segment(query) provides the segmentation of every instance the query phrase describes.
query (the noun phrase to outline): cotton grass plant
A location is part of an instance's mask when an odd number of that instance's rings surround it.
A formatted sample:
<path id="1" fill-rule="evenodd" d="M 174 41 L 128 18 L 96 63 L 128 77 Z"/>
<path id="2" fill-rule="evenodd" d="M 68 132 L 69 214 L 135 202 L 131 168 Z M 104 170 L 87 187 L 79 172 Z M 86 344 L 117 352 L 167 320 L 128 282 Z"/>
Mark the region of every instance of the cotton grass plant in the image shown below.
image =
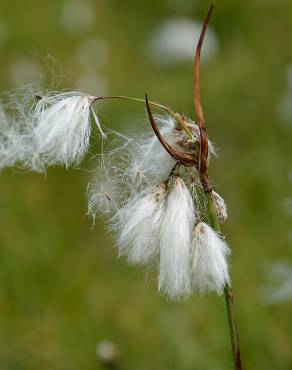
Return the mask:
<path id="1" fill-rule="evenodd" d="M 79 164 L 88 152 L 91 132 L 94 125 L 99 131 L 102 139 L 114 137 L 113 142 L 104 149 L 99 161 L 94 179 L 88 186 L 88 214 L 94 218 L 100 214 L 107 216 L 108 233 L 115 238 L 119 255 L 126 258 L 131 264 L 155 266 L 158 273 L 158 290 L 170 300 L 186 299 L 196 292 L 202 294 L 214 292 L 220 295 L 224 292 L 226 301 L 235 369 L 241 369 L 239 344 L 234 312 L 229 267 L 230 249 L 220 229 L 220 223 L 227 219 L 227 209 L 223 198 L 212 189 L 209 173 L 209 162 L 216 153 L 213 145 L 208 138 L 199 91 L 199 71 L 201 48 L 212 11 L 212 5 L 204 23 L 197 47 L 194 66 L 194 99 L 197 122 L 174 111 L 169 107 L 149 100 L 147 95 L 142 99 L 120 96 L 98 97 L 79 92 L 46 93 L 28 89 L 24 95 L 11 95 L 11 106 L 0 105 L 1 133 L 0 131 L 0 168 L 17 165 L 33 171 L 44 172 L 48 166 L 61 165 L 67 167 Z M 92 104 L 106 100 L 118 99 L 144 103 L 152 131 L 143 135 L 128 137 L 102 128 Z"/>

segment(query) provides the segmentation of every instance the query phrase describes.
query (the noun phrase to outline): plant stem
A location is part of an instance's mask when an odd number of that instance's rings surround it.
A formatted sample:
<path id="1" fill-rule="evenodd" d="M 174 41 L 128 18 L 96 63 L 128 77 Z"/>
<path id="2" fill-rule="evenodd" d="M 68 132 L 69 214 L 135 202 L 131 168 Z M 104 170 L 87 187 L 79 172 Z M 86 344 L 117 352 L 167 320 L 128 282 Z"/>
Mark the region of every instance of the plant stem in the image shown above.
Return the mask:
<path id="1" fill-rule="evenodd" d="M 165 111 L 166 112 L 175 119 L 175 121 L 179 123 L 184 131 L 185 131 L 190 139 L 194 138 L 193 137 L 192 131 L 187 127 L 182 118 L 178 113 L 176 113 L 170 108 L 158 103 L 152 101 L 148 101 L 150 105 L 154 107 Z M 137 98 L 120 95 L 117 95 L 113 96 L 100 96 L 95 98 L 95 101 L 101 100 L 112 99 L 119 99 L 133 101 L 137 102 L 146 103 L 146 100 L 144 99 Z"/>
<path id="2" fill-rule="evenodd" d="M 235 314 L 232 289 L 230 285 L 226 284 L 224 288 L 224 291 L 226 303 L 228 319 L 232 349 L 234 368 L 236 370 L 242 370 L 241 360 L 240 355 L 240 350 L 239 339 L 236 321 Z M 208 202 L 208 211 L 210 219 L 212 226 L 217 232 L 221 232 L 220 224 L 217 216 L 215 203 L 213 197 L 212 192 L 206 194 Z"/>
<path id="3" fill-rule="evenodd" d="M 145 99 L 136 98 L 122 95 L 116 95 L 112 96 L 100 96 L 95 99 L 97 100 L 114 99 L 118 99 L 134 101 L 144 103 L 145 105 Z M 161 104 L 151 101 L 149 101 L 149 104 L 157 108 L 164 110 L 174 117 L 175 118 L 176 118 L 176 114 L 169 108 Z"/>

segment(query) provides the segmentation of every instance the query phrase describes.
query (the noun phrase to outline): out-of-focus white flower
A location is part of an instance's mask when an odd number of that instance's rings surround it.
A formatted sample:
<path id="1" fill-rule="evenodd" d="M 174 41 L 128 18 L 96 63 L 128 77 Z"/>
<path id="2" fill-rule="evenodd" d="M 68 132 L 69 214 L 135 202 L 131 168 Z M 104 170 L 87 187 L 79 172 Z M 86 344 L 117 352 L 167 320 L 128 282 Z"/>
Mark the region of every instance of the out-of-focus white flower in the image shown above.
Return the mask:
<path id="1" fill-rule="evenodd" d="M 163 23 L 152 34 L 146 48 L 147 55 L 155 63 L 162 66 L 171 66 L 179 63 L 193 61 L 195 52 L 195 46 L 198 40 L 202 28 L 202 24 L 191 19 L 187 18 L 173 18 L 167 20 Z M 214 56 L 215 56 L 219 48 L 217 38 L 213 30 L 209 27 L 202 49 L 202 62 L 210 60 Z"/>
<path id="2" fill-rule="evenodd" d="M 72 34 L 81 34 L 89 31 L 93 27 L 95 20 L 95 16 L 96 12 L 92 6 L 92 2 L 84 0 L 67 0 L 64 5 L 63 12 L 61 20 L 63 26 L 66 31 Z"/>
<path id="3" fill-rule="evenodd" d="M 119 248 L 119 255 L 126 255 L 131 263 L 140 263 L 144 264 L 156 258 L 159 252 L 159 232 L 162 220 L 164 217 L 164 205 L 166 193 L 166 185 L 163 183 L 157 187 L 148 189 L 143 192 L 138 194 L 128 201 L 123 208 L 120 209 L 113 219 L 114 228 L 118 231 L 117 243 Z"/>
<path id="4" fill-rule="evenodd" d="M 285 73 L 285 77 L 286 87 L 279 98 L 279 99 L 275 107 L 275 114 L 281 118 L 285 124 L 290 125 L 291 125 L 292 119 L 292 106 L 291 101 L 292 103 L 292 64 L 289 64 L 286 69 Z"/>
<path id="5" fill-rule="evenodd" d="M 110 51 L 108 43 L 104 40 L 96 37 L 87 38 L 80 44 L 77 56 L 78 61 L 83 68 L 90 69 L 93 73 L 99 67 L 104 67 L 109 62 L 110 56 Z"/>
<path id="6" fill-rule="evenodd" d="M 191 267 L 192 273 L 192 286 L 197 289 L 202 293 L 215 290 L 218 294 L 221 294 L 226 284 L 230 284 L 230 279 L 228 271 L 228 264 L 227 259 L 230 251 L 228 246 L 212 228 L 203 222 L 199 222 L 196 226 L 193 234 L 192 251 L 192 263 Z"/>
<path id="7" fill-rule="evenodd" d="M 291 125 L 292 119 L 292 103 L 291 105 L 292 99 L 292 91 L 288 90 L 283 93 L 283 94 L 280 98 L 275 108 L 275 112 L 277 116 L 279 115 L 282 120 L 283 120 L 285 124 L 290 125 Z"/>
<path id="8" fill-rule="evenodd" d="M 286 262 L 282 261 L 278 261 L 274 263 L 266 265 L 266 276 L 269 281 L 266 286 L 262 288 L 261 293 L 261 302 L 268 305 L 273 304 L 277 304 L 286 302 L 292 300 L 292 266 Z"/>
<path id="9" fill-rule="evenodd" d="M 99 96 L 106 95 L 108 90 L 108 81 L 105 75 L 101 74 L 97 74 L 96 70 L 93 70 L 87 69 L 82 73 L 76 77 L 75 86 L 82 90 L 83 91 L 87 91 L 92 94 Z"/>
<path id="10" fill-rule="evenodd" d="M 291 217 L 292 215 L 292 197 L 286 197 L 288 198 L 284 198 L 282 202 L 282 207 L 286 214 Z"/>
<path id="11" fill-rule="evenodd" d="M 105 365 L 111 367 L 109 368 L 114 368 L 119 356 L 117 347 L 116 346 L 112 341 L 107 340 L 103 340 L 96 344 L 96 353 L 98 357 Z"/>
<path id="12" fill-rule="evenodd" d="M 22 86 L 28 84 L 40 84 L 44 78 L 44 73 L 42 68 L 40 64 L 36 60 L 29 58 L 19 58 L 12 62 L 11 68 L 11 72 L 14 83 L 18 86 Z"/>
<path id="13" fill-rule="evenodd" d="M 191 236 L 194 223 L 196 217 L 192 199 L 188 189 L 183 181 L 180 177 L 176 177 L 174 181 L 174 186 L 168 197 L 160 233 L 160 262 L 159 285 L 159 290 L 167 295 L 171 299 L 175 299 L 187 296 L 191 293 L 190 266 L 190 254 Z"/>

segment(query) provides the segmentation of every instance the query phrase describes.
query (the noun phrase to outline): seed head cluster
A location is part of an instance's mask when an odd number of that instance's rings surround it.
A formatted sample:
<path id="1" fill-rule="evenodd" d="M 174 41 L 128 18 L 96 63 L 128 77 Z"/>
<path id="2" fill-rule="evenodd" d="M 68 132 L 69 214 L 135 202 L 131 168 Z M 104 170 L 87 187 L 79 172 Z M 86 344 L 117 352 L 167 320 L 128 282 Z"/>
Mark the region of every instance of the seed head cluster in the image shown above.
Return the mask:
<path id="1" fill-rule="evenodd" d="M 220 294 L 226 284 L 230 283 L 228 271 L 228 261 L 229 249 L 223 238 L 208 225 L 197 167 L 189 164 L 199 164 L 200 131 L 198 126 L 187 118 L 176 113 L 154 116 L 160 134 L 149 132 L 138 136 L 128 137 L 108 130 L 108 136 L 113 138 L 101 156 L 93 180 L 88 186 L 88 214 L 95 218 L 99 213 L 108 216 L 109 234 L 115 237 L 119 255 L 126 257 L 131 264 L 146 265 L 154 265 L 158 272 L 158 289 L 171 299 L 188 298 L 194 291 L 205 292 L 214 291 Z M 20 166 L 35 171 L 44 172 L 48 166 L 61 165 L 66 167 L 80 163 L 88 151 L 91 131 L 90 115 L 103 138 L 107 136 L 102 129 L 92 105 L 98 98 L 80 92 L 41 93 L 30 89 L 10 96 L 10 104 L 0 104 L 0 167 Z M 219 194 L 213 192 L 213 197 L 219 219 L 223 221 L 227 218 L 226 204 Z M 180 158 L 195 158 L 190 162 L 180 162 L 172 152 L 181 153 Z M 209 157 L 215 154 L 214 146 L 209 142 Z"/>
<path id="2" fill-rule="evenodd" d="M 121 138 L 115 149 L 104 153 L 102 165 L 97 168 L 96 175 L 99 179 L 90 184 L 88 195 L 88 213 L 94 216 L 99 212 L 108 215 L 109 234 L 115 237 L 119 255 L 126 257 L 130 264 L 155 266 L 158 271 L 158 290 L 172 300 L 189 297 L 195 290 L 201 293 L 214 291 L 221 294 L 226 284 L 230 284 L 228 265 L 229 248 L 223 238 L 208 225 L 197 169 L 184 167 L 168 154 L 154 133 L 130 138 Z M 199 134 L 198 126 L 193 121 L 185 121 L 192 135 L 187 134 L 173 117 L 167 115 L 163 116 L 154 116 L 163 139 L 176 150 L 196 155 L 198 146 Z M 214 203 L 221 220 L 226 219 L 227 215 L 225 201 L 213 191 Z M 106 176 L 100 178 L 99 174 L 106 162 L 108 170 Z M 214 146 L 210 143 L 210 155 L 215 154 Z M 111 192 L 116 189 L 116 195 Z"/>

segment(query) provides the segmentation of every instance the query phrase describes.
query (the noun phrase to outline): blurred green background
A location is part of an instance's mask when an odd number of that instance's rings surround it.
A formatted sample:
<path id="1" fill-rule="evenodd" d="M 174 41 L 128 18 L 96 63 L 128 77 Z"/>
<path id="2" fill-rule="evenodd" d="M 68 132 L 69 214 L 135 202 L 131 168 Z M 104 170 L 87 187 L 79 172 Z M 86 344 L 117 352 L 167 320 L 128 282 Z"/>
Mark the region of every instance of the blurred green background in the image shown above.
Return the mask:
<path id="1" fill-rule="evenodd" d="M 13 169 L 5 169 L 0 176 L 0 367 L 5 370 L 37 370 L 41 369 L 76 370 L 103 369 L 96 353 L 96 344 L 109 339 L 118 347 L 121 369 L 227 370 L 232 366 L 224 298 L 215 296 L 195 296 L 187 302 L 171 303 L 158 295 L 155 271 L 142 271 L 117 258 L 115 248 L 106 236 L 103 219 L 99 219 L 93 231 L 86 214 L 86 188 L 95 162 L 84 162 L 80 170 L 49 169 L 46 177 Z M 291 134 L 292 126 L 292 3 L 288 0 L 219 0 L 210 26 L 215 40 L 201 71 L 201 90 L 209 132 L 219 151 L 219 157 L 211 163 L 211 174 L 216 187 L 229 205 L 229 219 L 223 228 L 232 247 L 232 274 L 244 369 L 292 369 L 292 328 L 291 301 L 271 305 L 263 304 L 260 292 L 267 279 L 265 265 L 275 261 L 291 262 L 292 156 Z M 153 47 L 163 24 L 185 25 L 186 29 L 204 18 L 210 2 L 201 0 L 122 1 L 114 0 L 84 0 L 16 1 L 0 0 L 0 49 L 1 57 L 0 84 L 2 92 L 30 82 L 41 83 L 61 88 L 82 89 L 94 94 L 125 94 L 140 97 L 147 91 L 151 98 L 192 116 L 192 60 L 180 37 L 183 27 L 175 29 L 170 40 L 173 50 L 163 58 L 163 45 Z M 145 116 L 143 105 L 116 102 L 102 102 L 97 106 L 102 122 L 123 133 L 137 132 Z M 93 141 L 91 153 L 99 153 L 99 145 Z"/>

